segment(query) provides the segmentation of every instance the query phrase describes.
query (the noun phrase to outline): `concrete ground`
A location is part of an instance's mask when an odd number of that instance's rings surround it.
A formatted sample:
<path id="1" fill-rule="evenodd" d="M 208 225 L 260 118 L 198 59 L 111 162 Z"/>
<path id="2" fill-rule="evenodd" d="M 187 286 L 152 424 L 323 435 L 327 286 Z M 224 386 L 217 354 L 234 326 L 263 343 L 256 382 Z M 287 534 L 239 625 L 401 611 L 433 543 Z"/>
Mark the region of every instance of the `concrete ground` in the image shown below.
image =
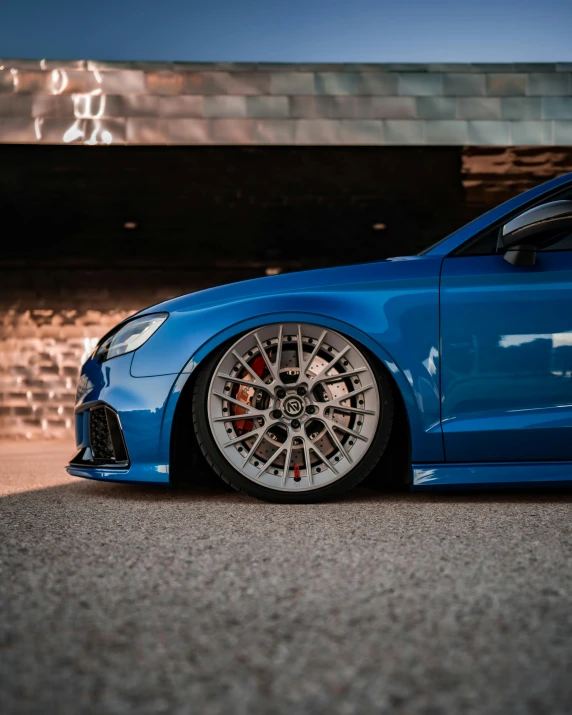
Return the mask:
<path id="1" fill-rule="evenodd" d="M 0 452 L 0 713 L 222 714 L 255 715 L 260 713 L 379 714 L 569 714 L 572 710 L 572 491 L 411 494 L 357 490 L 335 503 L 307 506 L 266 505 L 217 487 L 174 492 L 164 488 L 104 484 L 67 477 L 62 467 L 72 449 L 55 444 L 1 444 Z"/>

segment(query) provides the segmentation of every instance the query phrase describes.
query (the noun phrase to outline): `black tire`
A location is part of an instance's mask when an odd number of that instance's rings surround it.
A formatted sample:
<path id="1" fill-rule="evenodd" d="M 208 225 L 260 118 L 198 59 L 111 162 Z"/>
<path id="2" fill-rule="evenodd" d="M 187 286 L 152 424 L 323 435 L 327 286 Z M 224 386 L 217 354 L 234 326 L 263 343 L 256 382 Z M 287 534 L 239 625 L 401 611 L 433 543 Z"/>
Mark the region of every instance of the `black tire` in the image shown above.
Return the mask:
<path id="1" fill-rule="evenodd" d="M 380 415 L 376 433 L 367 452 L 355 467 L 338 480 L 314 490 L 301 492 L 290 492 L 280 491 L 258 484 L 236 471 L 220 452 L 210 429 L 207 407 L 209 385 L 215 368 L 229 347 L 230 343 L 218 350 L 208 358 L 197 376 L 193 392 L 192 411 L 194 429 L 198 444 L 208 464 L 221 479 L 235 489 L 247 495 L 263 500 L 280 503 L 313 503 L 335 498 L 356 486 L 366 478 L 378 464 L 388 444 L 394 416 L 394 407 L 391 382 L 384 370 L 379 367 L 375 359 L 361 348 L 377 381 L 380 399 Z"/>

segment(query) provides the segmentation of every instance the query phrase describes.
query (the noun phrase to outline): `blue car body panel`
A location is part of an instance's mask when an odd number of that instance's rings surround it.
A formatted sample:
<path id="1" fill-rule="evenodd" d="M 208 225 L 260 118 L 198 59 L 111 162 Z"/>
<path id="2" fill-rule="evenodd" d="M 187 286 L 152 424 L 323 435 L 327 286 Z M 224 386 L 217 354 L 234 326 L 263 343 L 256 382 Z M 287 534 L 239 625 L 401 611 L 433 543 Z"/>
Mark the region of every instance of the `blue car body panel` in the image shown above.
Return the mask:
<path id="1" fill-rule="evenodd" d="M 136 351 L 101 363 L 92 357 L 83 367 L 76 413 L 77 448 L 87 447 L 87 414 L 94 405 L 108 404 L 120 418 L 129 456 L 129 468 L 121 469 L 72 464 L 69 473 L 95 478 L 143 482 L 168 482 L 171 435 L 176 406 L 187 380 L 213 350 L 244 331 L 274 322 L 314 322 L 345 334 L 368 349 L 388 368 L 402 397 L 409 424 L 414 488 L 540 481 L 538 464 L 544 460 L 561 460 L 551 473 L 554 482 L 565 480 L 570 472 L 572 415 L 571 357 L 566 335 L 572 334 L 569 305 L 572 254 L 541 254 L 533 269 L 511 266 L 500 256 L 450 257 L 460 245 L 490 225 L 572 180 L 569 176 L 548 183 L 510 201 L 452 235 L 423 255 L 362 265 L 301 272 L 231 284 L 175 298 L 137 314 L 168 313 L 168 319 L 150 339 Z"/>
<path id="2" fill-rule="evenodd" d="M 526 267 L 512 266 L 499 255 L 446 258 L 443 263 L 441 285 L 442 396 L 442 420 L 446 460 L 453 462 L 499 461 L 572 460 L 572 252 L 538 253 L 535 266 Z"/>
<path id="3" fill-rule="evenodd" d="M 89 447 L 88 416 L 90 408 L 101 403 L 112 406 L 119 416 L 130 459 L 130 469 L 100 468 L 73 465 L 68 467 L 69 473 L 79 476 L 123 481 L 168 483 L 169 479 L 169 450 L 162 450 L 160 437 L 163 417 L 173 382 L 173 376 L 157 376 L 136 380 L 130 374 L 130 368 L 134 353 L 129 353 L 101 363 L 91 358 L 84 364 L 80 380 L 81 394 L 76 404 L 76 444 L 78 449 Z"/>

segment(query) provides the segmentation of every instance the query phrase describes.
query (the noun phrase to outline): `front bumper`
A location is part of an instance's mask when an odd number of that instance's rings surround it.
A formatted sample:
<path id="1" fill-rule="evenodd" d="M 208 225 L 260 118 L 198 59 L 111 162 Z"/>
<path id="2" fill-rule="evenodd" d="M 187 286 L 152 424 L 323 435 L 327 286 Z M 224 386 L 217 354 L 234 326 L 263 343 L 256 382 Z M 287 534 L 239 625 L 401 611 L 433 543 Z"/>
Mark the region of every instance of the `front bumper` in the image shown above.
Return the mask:
<path id="1" fill-rule="evenodd" d="M 133 377 L 130 370 L 134 352 L 117 357 L 102 363 L 91 359 L 82 367 L 75 410 L 76 452 L 66 469 L 74 476 L 113 481 L 144 483 L 169 483 L 170 426 L 171 420 L 165 420 L 173 386 L 177 376 L 172 374 L 153 377 Z"/>

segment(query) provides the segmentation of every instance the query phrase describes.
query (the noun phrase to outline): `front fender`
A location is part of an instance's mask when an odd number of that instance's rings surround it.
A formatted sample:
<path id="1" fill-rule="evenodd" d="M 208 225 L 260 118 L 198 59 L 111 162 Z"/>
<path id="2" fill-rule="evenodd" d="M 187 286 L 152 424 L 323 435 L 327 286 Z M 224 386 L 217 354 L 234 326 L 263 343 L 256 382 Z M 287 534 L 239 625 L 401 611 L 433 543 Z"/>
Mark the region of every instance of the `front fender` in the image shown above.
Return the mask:
<path id="1" fill-rule="evenodd" d="M 443 452 L 440 422 L 438 351 L 438 305 L 437 294 L 431 300 L 426 291 L 411 291 L 396 298 L 393 304 L 388 300 L 382 303 L 377 292 L 369 293 L 365 302 L 363 292 L 338 296 L 300 294 L 280 297 L 274 300 L 271 311 L 267 302 L 260 299 L 244 301 L 195 312 L 192 323 L 192 349 L 186 354 L 191 356 L 182 367 L 175 381 L 164 412 L 161 437 L 163 453 L 168 454 L 175 409 L 184 387 L 192 373 L 199 367 L 204 359 L 228 340 L 250 330 L 270 323 L 289 322 L 315 323 L 339 332 L 361 344 L 380 360 L 392 376 L 403 398 L 410 426 L 412 455 L 413 461 L 443 461 Z M 145 369 L 143 360 L 136 364 L 137 353 L 131 368 L 136 371 Z M 312 304 L 314 311 L 303 310 Z M 170 319 L 172 327 L 178 322 Z"/>

